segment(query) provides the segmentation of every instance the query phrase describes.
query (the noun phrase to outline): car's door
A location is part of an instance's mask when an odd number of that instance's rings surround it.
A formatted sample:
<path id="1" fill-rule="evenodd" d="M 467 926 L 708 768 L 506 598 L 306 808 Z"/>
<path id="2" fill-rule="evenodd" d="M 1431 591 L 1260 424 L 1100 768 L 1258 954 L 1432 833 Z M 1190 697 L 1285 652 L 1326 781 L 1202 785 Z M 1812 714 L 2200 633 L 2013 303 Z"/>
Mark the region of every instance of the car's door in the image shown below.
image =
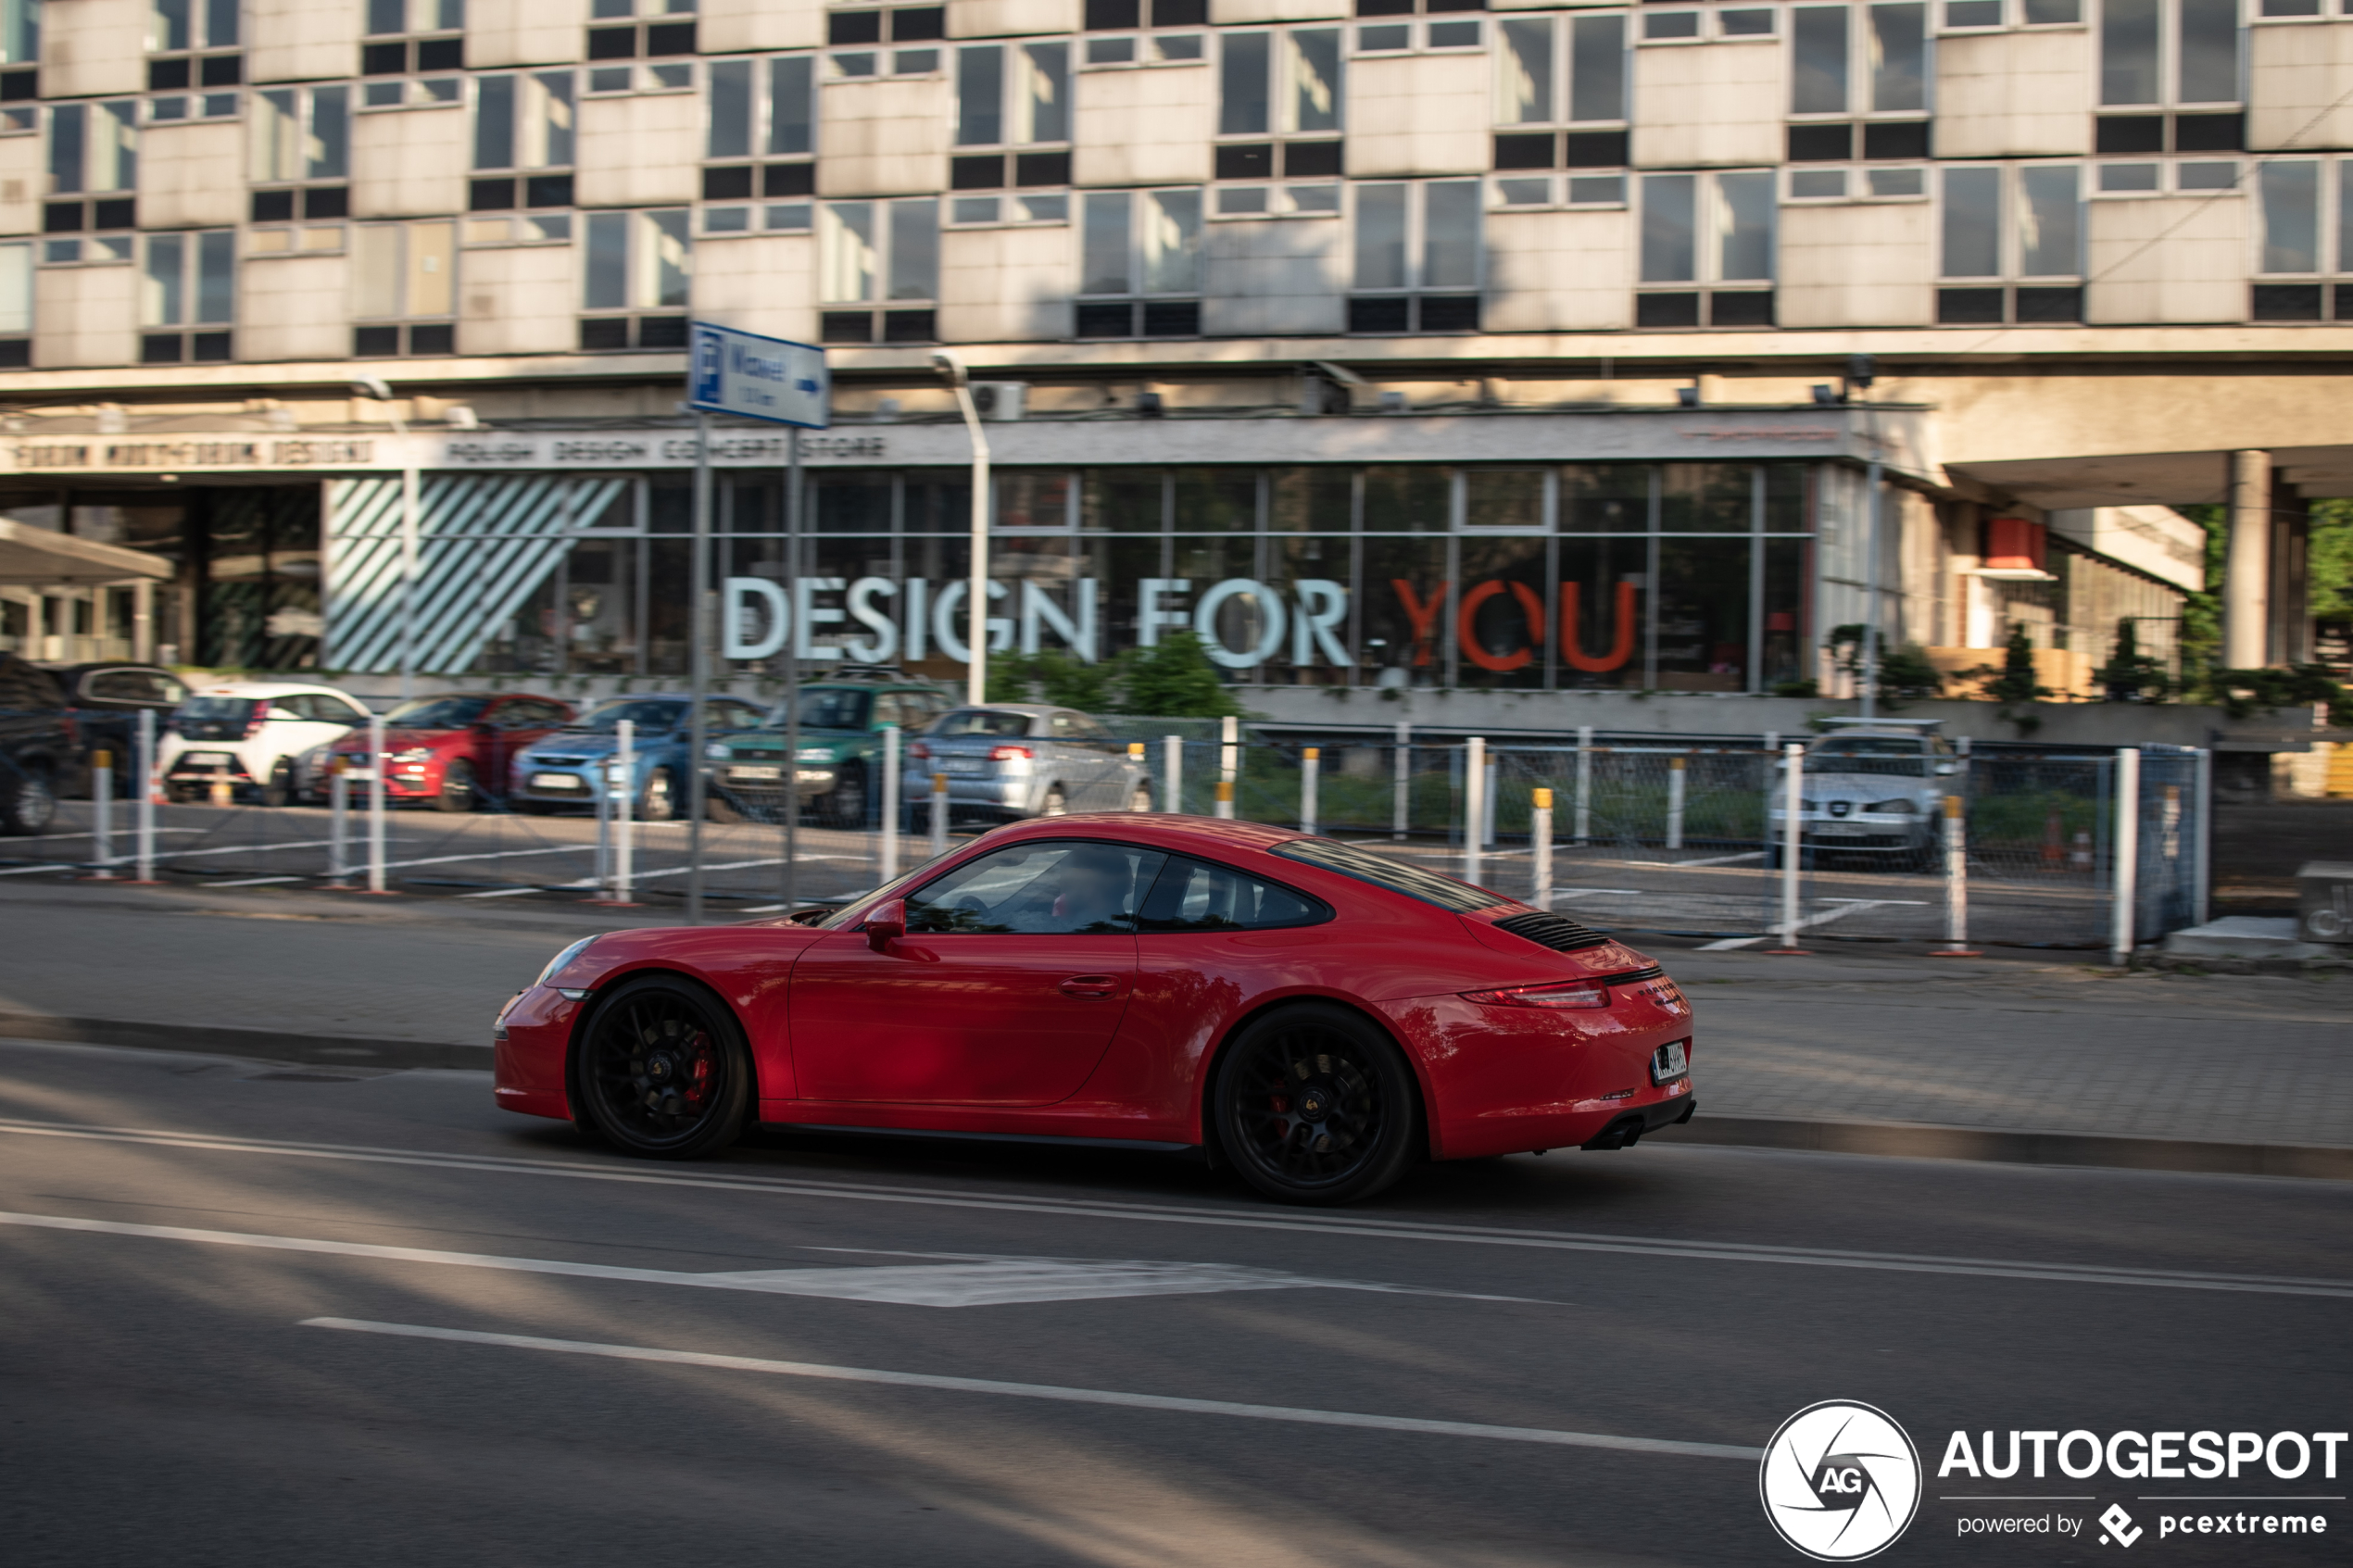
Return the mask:
<path id="1" fill-rule="evenodd" d="M 907 897 L 908 934 L 875 948 L 862 930 L 832 931 L 807 950 L 794 969 L 788 1008 L 796 1078 L 801 1098 L 817 1100 L 1015 1107 L 1053 1104 L 1078 1091 L 1118 1029 L 1135 977 L 1135 912 L 1165 857 L 1138 847 L 1076 839 L 1041 839 L 1017 844 L 963 863 Z"/>

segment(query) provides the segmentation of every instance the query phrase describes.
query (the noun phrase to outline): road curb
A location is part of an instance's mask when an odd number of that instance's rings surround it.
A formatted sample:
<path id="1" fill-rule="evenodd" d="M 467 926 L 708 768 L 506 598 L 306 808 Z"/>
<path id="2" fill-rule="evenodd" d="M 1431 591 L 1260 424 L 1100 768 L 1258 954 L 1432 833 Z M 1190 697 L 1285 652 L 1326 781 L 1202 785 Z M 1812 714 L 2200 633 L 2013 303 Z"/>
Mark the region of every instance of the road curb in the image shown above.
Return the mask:
<path id="1" fill-rule="evenodd" d="M 250 1058 L 313 1065 L 401 1069 L 457 1069 L 487 1071 L 494 1065 L 491 1047 L 315 1035 L 226 1027 L 92 1019 L 0 1011 L 0 1037 Z"/>
<path id="2" fill-rule="evenodd" d="M 1645 1135 L 1645 1139 L 1867 1155 L 2014 1163 L 2353 1180 L 2353 1148 L 2139 1137 L 2105 1135 L 1981 1129 L 1915 1123 L 1847 1122 L 1711 1115 L 1703 1110 L 1689 1123 Z"/>

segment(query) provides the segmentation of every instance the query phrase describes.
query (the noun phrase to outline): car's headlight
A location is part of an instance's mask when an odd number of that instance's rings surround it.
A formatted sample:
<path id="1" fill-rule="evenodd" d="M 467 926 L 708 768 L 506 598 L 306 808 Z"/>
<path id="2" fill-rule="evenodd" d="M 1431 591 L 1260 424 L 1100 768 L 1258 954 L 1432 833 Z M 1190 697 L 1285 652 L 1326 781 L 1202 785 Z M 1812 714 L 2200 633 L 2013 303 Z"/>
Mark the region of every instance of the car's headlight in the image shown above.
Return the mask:
<path id="1" fill-rule="evenodd" d="M 707 745 L 704 755 L 706 759 L 719 761 L 728 760 L 732 755 L 730 748 L 725 745 L 714 742 Z"/>
<path id="2" fill-rule="evenodd" d="M 534 985 L 545 985 L 591 944 L 597 937 L 591 936 L 579 940 L 565 947 L 551 959 L 535 978 Z"/>

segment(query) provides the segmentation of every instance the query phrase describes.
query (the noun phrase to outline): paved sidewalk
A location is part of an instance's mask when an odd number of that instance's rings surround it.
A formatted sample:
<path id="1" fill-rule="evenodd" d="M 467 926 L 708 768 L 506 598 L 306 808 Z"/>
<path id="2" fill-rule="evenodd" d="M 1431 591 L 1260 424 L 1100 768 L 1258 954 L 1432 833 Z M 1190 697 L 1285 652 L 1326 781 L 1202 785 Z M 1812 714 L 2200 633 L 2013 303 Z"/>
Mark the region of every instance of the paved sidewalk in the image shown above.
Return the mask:
<path id="1" fill-rule="evenodd" d="M 1800 959 L 1661 947 L 1656 951 L 1693 999 L 1697 1014 L 1696 1073 L 1703 1117 L 1928 1124 L 1938 1127 L 2353 1148 L 2353 977 L 2118 975 L 2085 966 L 2011 960 L 1948 960 L 1847 951 Z M 484 1047 L 496 1009 L 566 942 L 601 928 L 675 920 L 675 910 L 619 911 L 298 893 L 224 896 L 199 889 L 0 884 L 0 1013 L 120 1021 L 162 1031 L 208 1029 L 307 1033 L 318 1038 Z M 190 1038 L 190 1046 L 228 1050 L 223 1039 Z"/>

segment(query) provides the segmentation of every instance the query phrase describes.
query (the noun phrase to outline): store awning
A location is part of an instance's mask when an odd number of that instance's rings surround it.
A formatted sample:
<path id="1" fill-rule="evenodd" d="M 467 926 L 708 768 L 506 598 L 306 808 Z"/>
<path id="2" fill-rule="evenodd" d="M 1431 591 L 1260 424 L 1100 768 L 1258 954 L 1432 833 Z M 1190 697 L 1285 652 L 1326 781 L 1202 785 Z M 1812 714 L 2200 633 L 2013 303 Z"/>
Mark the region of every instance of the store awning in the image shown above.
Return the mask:
<path id="1" fill-rule="evenodd" d="M 54 587 L 96 586 L 140 579 L 167 579 L 173 574 L 173 564 L 150 554 L 0 519 L 0 585 Z"/>

